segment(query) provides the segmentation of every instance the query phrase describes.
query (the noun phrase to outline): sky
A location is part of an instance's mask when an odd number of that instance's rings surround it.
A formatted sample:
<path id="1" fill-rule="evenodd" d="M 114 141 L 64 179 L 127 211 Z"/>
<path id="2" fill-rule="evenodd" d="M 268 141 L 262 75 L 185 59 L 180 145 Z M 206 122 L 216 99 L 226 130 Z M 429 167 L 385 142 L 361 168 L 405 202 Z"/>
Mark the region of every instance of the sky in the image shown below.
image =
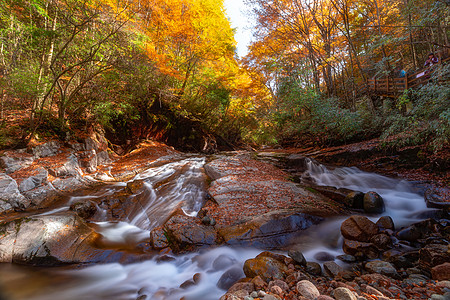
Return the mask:
<path id="1" fill-rule="evenodd" d="M 237 53 L 240 58 L 244 57 L 247 53 L 247 47 L 250 43 L 252 35 L 251 30 L 251 23 L 248 16 L 245 15 L 249 13 L 249 10 L 245 4 L 244 5 L 244 0 L 224 0 L 226 12 L 231 22 L 231 26 L 236 29 L 235 38 L 237 42 Z"/>

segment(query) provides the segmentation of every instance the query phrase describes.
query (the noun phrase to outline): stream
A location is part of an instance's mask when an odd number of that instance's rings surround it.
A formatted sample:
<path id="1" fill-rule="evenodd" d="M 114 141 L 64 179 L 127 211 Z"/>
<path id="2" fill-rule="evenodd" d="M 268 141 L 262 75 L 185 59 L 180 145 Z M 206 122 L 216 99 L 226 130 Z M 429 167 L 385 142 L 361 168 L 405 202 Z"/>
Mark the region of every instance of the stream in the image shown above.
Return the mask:
<path id="1" fill-rule="evenodd" d="M 117 262 L 84 266 L 76 266 L 45 268 L 30 267 L 8 264 L 0 264 L 0 299 L 12 300 L 27 299 L 39 300 L 50 299 L 68 300 L 83 299 L 160 299 L 211 300 L 218 300 L 226 291 L 217 287 L 217 283 L 226 271 L 232 269 L 242 270 L 243 262 L 258 255 L 262 250 L 219 247 L 194 253 L 176 256 L 171 260 L 161 260 L 161 254 L 146 260 L 129 263 L 121 263 Z M 206 176 L 203 167 L 206 158 L 193 156 L 185 159 L 149 169 L 137 175 L 132 181 L 143 180 L 144 195 L 120 222 L 108 219 L 107 214 L 99 207 L 101 217 L 91 225 L 102 235 L 103 243 L 112 247 L 126 245 L 131 246 L 148 241 L 150 230 L 164 223 L 174 208 L 180 208 L 188 215 L 195 216 L 204 203 L 205 195 Z M 364 192 L 375 191 L 385 199 L 386 210 L 383 214 L 393 217 L 396 228 L 421 220 L 421 213 L 428 211 L 422 195 L 415 193 L 411 183 L 372 173 L 364 172 L 354 167 L 330 168 L 309 160 L 304 175 L 317 184 L 351 189 Z M 341 245 L 340 225 L 345 218 L 335 218 L 314 226 L 302 232 L 292 243 L 303 252 L 308 261 L 320 261 L 318 254 L 325 252 L 334 256 L 342 254 Z M 70 197 L 65 205 L 43 213 L 48 214 L 69 209 L 71 203 L 81 200 L 90 200 L 97 201 L 125 186 L 127 182 L 106 185 L 90 195 L 81 194 Z M 198 273 L 200 278 L 198 284 L 183 288 L 179 287 Z M 336 263 L 343 264 L 337 258 Z"/>

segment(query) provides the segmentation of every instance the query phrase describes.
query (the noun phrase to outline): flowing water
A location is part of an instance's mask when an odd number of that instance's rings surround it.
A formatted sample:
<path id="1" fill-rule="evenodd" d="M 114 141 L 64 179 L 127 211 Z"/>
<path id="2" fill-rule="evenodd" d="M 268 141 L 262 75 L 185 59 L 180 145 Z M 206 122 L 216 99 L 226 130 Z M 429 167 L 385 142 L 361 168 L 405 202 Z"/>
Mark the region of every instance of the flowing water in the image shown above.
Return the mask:
<path id="1" fill-rule="evenodd" d="M 218 299 L 225 291 L 217 287 L 217 283 L 225 272 L 232 270 L 234 274 L 241 272 L 244 261 L 257 255 L 262 250 L 221 247 L 184 255 L 176 256 L 171 260 L 162 260 L 160 256 L 129 264 L 109 263 L 86 266 L 49 268 L 35 268 L 5 264 L 0 264 L 0 299 L 14 300 L 25 299 L 57 299 L 61 300 L 90 299 L 159 299 L 213 300 Z M 121 221 L 113 221 L 108 219 L 106 211 L 102 212 L 100 206 L 100 220 L 92 224 L 96 231 L 102 235 L 105 243 L 113 246 L 127 244 L 135 245 L 148 240 L 150 230 L 164 222 L 172 210 L 179 207 L 188 215 L 195 216 L 203 204 L 205 197 L 205 185 L 206 177 L 203 167 L 206 159 L 199 157 L 188 157 L 186 159 L 150 169 L 136 176 L 133 180 L 144 181 L 136 204 Z M 412 191 L 412 186 L 407 182 L 394 179 L 371 173 L 364 172 L 356 168 L 329 168 L 310 160 L 304 176 L 319 185 L 342 187 L 365 192 L 374 190 L 384 198 L 386 206 L 385 215 L 390 215 L 398 227 L 418 220 L 419 213 L 427 209 L 422 196 Z M 308 261 L 320 261 L 320 255 L 324 253 L 334 256 L 341 254 L 341 240 L 339 229 L 343 218 L 336 218 L 312 227 L 301 233 L 293 243 L 303 251 Z M 127 183 L 118 183 L 106 186 L 89 195 L 76 195 L 69 199 L 65 206 L 43 213 L 48 214 L 68 209 L 71 203 L 82 200 L 99 200 L 123 188 Z M 195 273 L 200 279 L 198 284 L 183 288 L 179 286 L 193 278 Z"/>

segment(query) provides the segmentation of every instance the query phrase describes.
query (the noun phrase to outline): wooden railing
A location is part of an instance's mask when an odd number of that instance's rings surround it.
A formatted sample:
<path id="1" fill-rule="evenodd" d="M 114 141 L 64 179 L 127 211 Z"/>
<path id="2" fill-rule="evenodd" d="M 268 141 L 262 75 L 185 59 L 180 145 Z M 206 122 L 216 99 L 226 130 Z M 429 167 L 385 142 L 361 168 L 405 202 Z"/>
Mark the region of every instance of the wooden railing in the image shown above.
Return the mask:
<path id="1" fill-rule="evenodd" d="M 383 96 L 393 96 L 401 94 L 404 90 L 417 87 L 426 83 L 431 79 L 431 74 L 433 70 L 429 68 L 424 68 L 414 73 L 404 77 L 400 78 L 393 78 L 387 77 L 383 79 L 367 79 L 367 85 L 369 92 L 377 94 Z M 440 62 L 441 63 L 445 63 L 450 61 L 450 56 Z"/>

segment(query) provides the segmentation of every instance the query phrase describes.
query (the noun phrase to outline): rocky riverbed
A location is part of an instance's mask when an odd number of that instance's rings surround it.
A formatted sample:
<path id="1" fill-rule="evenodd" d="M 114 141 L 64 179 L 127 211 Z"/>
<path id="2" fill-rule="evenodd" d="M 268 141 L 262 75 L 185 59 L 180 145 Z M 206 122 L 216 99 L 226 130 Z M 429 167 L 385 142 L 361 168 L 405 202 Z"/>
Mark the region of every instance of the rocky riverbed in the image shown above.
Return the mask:
<path id="1" fill-rule="evenodd" d="M 439 204 L 438 209 L 422 211 L 426 204 L 418 194 L 411 193 L 409 184 L 353 169 L 326 167 L 298 153 L 263 152 L 259 153 L 236 152 L 210 156 L 206 159 L 198 156 L 183 154 L 165 145 L 153 142 L 144 142 L 128 155 L 119 156 L 108 150 L 106 141 L 100 136 L 94 135 L 77 143 L 62 143 L 53 141 L 28 149 L 3 152 L 0 160 L 3 171 L 0 183 L 1 216 L 0 229 L 0 262 L 44 266 L 144 261 L 152 257 L 156 264 L 163 262 L 178 261 L 181 253 L 202 253 L 216 247 L 259 249 L 260 254 L 239 264 L 236 259 L 224 258 L 214 260 L 213 269 L 197 274 L 174 289 L 157 288 L 152 292 L 143 292 L 144 283 L 134 291 L 126 290 L 127 299 L 180 299 L 217 299 L 221 296 L 188 296 L 190 291 L 205 283 L 208 272 L 223 272 L 214 289 L 223 289 L 223 299 L 336 299 L 444 299 L 449 296 L 449 240 L 448 207 L 442 199 L 444 188 L 425 192 L 428 198 Z M 308 239 L 316 241 L 333 239 L 334 250 L 316 251 L 314 255 L 303 255 L 305 233 L 317 232 Z M 401 217 L 397 219 L 397 211 L 403 211 Z M 332 228 L 323 227 L 329 221 Z"/>

